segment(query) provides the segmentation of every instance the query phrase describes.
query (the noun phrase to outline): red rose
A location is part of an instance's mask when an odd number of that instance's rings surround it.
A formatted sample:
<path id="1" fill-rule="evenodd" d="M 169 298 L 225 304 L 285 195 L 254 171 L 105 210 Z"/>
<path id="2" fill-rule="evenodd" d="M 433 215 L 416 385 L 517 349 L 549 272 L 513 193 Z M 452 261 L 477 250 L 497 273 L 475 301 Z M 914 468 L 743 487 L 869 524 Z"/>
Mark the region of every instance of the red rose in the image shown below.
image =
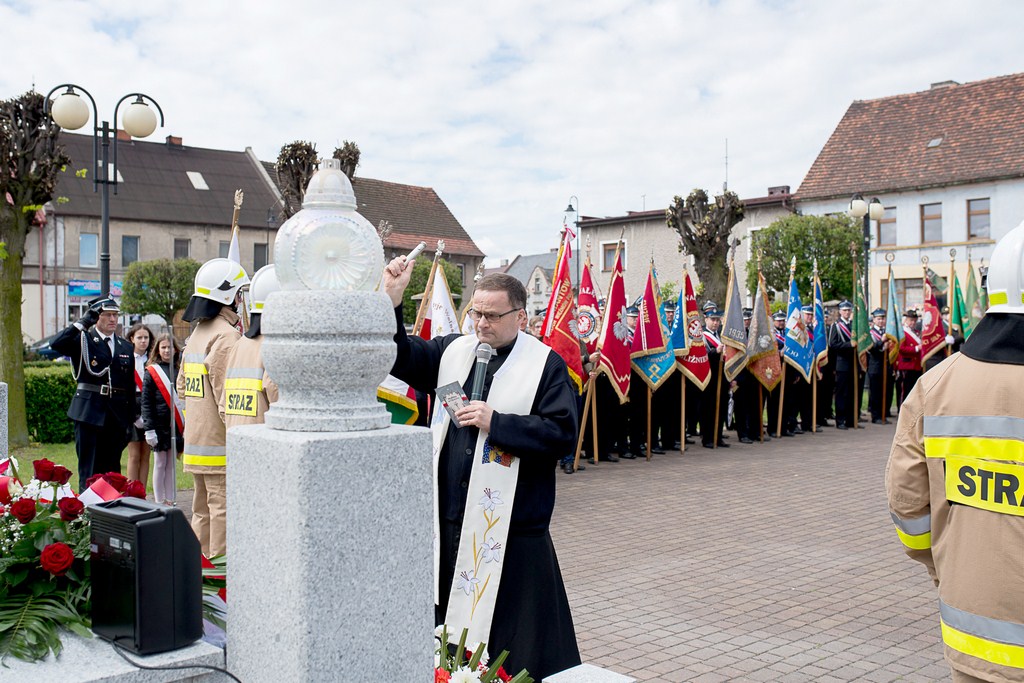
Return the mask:
<path id="1" fill-rule="evenodd" d="M 507 683 L 512 680 L 512 676 L 505 671 L 503 667 L 499 667 L 496 674 L 499 679 L 505 683 Z"/>
<path id="2" fill-rule="evenodd" d="M 128 481 L 128 482 L 124 491 L 124 495 L 128 497 L 134 497 L 146 500 L 146 486 L 141 481 L 135 480 Z"/>
<path id="3" fill-rule="evenodd" d="M 97 481 L 103 477 L 99 474 L 95 474 L 86 479 L 85 484 L 85 489 L 89 488 Z"/>
<path id="4" fill-rule="evenodd" d="M 439 667 L 435 669 L 435 683 L 449 683 L 451 676 L 451 674 L 442 668 Z"/>
<path id="5" fill-rule="evenodd" d="M 40 557 L 40 561 L 42 568 L 55 576 L 63 576 L 73 563 L 74 557 L 72 550 L 69 546 L 61 542 L 57 542 L 46 546 L 42 551 Z"/>
<path id="6" fill-rule="evenodd" d="M 52 480 L 61 486 L 67 484 L 72 475 L 71 470 L 61 465 L 56 465 L 53 470 L 53 475 Z"/>
<path id="7" fill-rule="evenodd" d="M 66 522 L 72 521 L 81 515 L 85 508 L 84 504 L 76 498 L 72 497 L 66 497 L 59 500 L 57 505 L 60 512 L 61 519 Z"/>
<path id="8" fill-rule="evenodd" d="M 42 482 L 47 482 L 53 479 L 55 464 L 48 459 L 45 458 L 33 461 L 34 473 L 34 478 Z"/>
<path id="9" fill-rule="evenodd" d="M 125 493 L 129 480 L 123 475 L 118 472 L 109 472 L 102 475 L 105 480 L 116 490 L 120 493 Z"/>
<path id="10" fill-rule="evenodd" d="M 36 515 L 36 503 L 33 499 L 27 498 L 20 498 L 11 505 L 9 509 L 11 515 L 18 519 L 21 524 L 26 524 L 32 520 Z"/>

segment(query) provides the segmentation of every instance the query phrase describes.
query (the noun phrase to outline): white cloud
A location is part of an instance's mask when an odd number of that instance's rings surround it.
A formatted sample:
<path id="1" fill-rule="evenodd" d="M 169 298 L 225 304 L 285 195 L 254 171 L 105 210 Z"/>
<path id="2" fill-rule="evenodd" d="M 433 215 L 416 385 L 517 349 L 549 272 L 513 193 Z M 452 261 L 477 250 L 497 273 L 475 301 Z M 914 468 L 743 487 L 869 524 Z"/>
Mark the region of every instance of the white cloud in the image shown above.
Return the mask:
<path id="1" fill-rule="evenodd" d="M 280 146 L 295 139 L 312 140 L 325 155 L 347 138 L 362 147 L 361 175 L 434 187 L 492 261 L 554 247 L 568 196 L 577 195 L 585 215 L 611 215 L 663 206 L 696 186 L 718 192 L 725 177 L 725 139 L 729 141 L 729 186 L 744 197 L 762 196 L 770 184 L 797 186 L 851 101 L 925 89 L 933 82 L 952 78 L 961 82 L 1021 71 L 1017 31 L 1024 21 L 1024 4 L 981 0 L 966 8 L 950 0 L 864 1 L 848 3 L 772 0 L 683 0 L 474 3 L 452 0 L 341 4 L 315 0 L 247 6 L 189 0 L 174 5 L 66 0 L 0 2 L 0 43 L 6 46 L 0 98 L 68 81 L 89 87 L 106 119 L 120 96 L 140 89 L 158 99 L 168 123 L 157 135 L 180 134 L 189 145 L 233 149 L 252 146 L 263 159 L 274 159 Z"/>

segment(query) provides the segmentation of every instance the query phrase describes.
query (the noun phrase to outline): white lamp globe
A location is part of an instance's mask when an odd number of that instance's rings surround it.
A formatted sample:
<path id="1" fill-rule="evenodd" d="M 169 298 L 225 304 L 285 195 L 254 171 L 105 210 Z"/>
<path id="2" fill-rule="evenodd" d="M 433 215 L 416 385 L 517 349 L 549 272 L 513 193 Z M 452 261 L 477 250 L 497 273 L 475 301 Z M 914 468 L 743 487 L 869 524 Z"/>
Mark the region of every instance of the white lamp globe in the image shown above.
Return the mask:
<path id="1" fill-rule="evenodd" d="M 70 89 L 54 100 L 50 110 L 53 120 L 62 128 L 68 130 L 76 130 L 82 128 L 87 122 L 89 118 L 89 105 L 77 94 Z"/>
<path id="2" fill-rule="evenodd" d="M 868 205 L 860 194 L 854 196 L 850 203 L 849 210 L 850 215 L 855 218 L 862 218 L 868 211 Z"/>
<path id="3" fill-rule="evenodd" d="M 871 220 L 877 221 L 883 219 L 885 210 L 884 207 L 878 198 L 873 198 L 870 203 L 869 208 L 869 215 Z"/>
<path id="4" fill-rule="evenodd" d="M 153 133 L 157 125 L 157 118 L 155 113 L 139 96 L 127 109 L 123 115 L 122 120 L 123 129 L 131 136 L 137 138 L 144 138 Z"/>

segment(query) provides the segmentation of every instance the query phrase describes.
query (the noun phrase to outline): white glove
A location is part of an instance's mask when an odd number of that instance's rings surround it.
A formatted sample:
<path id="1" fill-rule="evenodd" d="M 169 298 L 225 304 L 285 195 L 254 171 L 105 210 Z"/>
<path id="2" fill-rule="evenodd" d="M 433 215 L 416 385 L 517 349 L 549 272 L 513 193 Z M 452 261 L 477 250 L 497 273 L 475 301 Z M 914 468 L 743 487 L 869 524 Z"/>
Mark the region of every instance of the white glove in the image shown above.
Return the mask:
<path id="1" fill-rule="evenodd" d="M 954 343 L 954 337 L 951 335 L 946 335 L 945 340 L 946 344 L 952 346 Z"/>
<path id="2" fill-rule="evenodd" d="M 151 447 L 155 448 L 158 443 L 158 438 L 155 430 L 147 430 L 145 433 L 145 440 Z"/>
<path id="3" fill-rule="evenodd" d="M 141 416 L 135 420 L 134 425 L 137 428 L 142 429 L 144 428 L 144 424 L 142 419 Z"/>

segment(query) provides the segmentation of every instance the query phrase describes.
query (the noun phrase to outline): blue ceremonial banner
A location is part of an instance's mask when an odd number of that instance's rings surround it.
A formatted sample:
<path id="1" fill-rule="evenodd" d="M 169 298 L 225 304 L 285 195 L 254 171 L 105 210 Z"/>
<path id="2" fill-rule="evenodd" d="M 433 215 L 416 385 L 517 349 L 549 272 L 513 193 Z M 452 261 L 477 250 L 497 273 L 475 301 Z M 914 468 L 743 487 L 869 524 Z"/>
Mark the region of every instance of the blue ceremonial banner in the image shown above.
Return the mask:
<path id="1" fill-rule="evenodd" d="M 652 267 L 649 284 L 654 298 L 655 307 L 659 314 L 659 319 L 666 348 L 646 355 L 635 357 L 631 361 L 633 366 L 652 390 L 658 389 L 675 368 L 675 356 L 672 341 L 667 332 L 666 316 L 658 285 L 656 272 Z"/>
<path id="2" fill-rule="evenodd" d="M 785 361 L 800 372 L 806 381 L 810 382 L 811 372 L 815 357 L 812 337 L 803 320 L 802 306 L 795 278 L 791 277 L 785 342 L 783 356 Z"/>
<path id="3" fill-rule="evenodd" d="M 893 342 L 889 352 L 889 360 L 890 364 L 894 364 L 898 356 L 899 346 L 903 340 L 904 334 L 900 319 L 899 303 L 897 298 L 893 273 L 890 264 L 888 275 L 888 299 L 885 330 L 885 334 L 886 338 Z"/>
<path id="4" fill-rule="evenodd" d="M 824 310 L 823 309 L 823 299 L 820 281 L 815 271 L 814 280 L 814 325 L 813 344 L 814 356 L 819 366 L 827 362 L 828 352 Z"/>
<path id="5" fill-rule="evenodd" d="M 681 285 L 674 320 L 669 335 L 668 343 L 678 357 L 687 355 L 689 348 L 689 336 L 687 333 L 687 328 L 686 305 L 684 287 Z M 663 321 L 665 317 L 663 313 Z"/>

